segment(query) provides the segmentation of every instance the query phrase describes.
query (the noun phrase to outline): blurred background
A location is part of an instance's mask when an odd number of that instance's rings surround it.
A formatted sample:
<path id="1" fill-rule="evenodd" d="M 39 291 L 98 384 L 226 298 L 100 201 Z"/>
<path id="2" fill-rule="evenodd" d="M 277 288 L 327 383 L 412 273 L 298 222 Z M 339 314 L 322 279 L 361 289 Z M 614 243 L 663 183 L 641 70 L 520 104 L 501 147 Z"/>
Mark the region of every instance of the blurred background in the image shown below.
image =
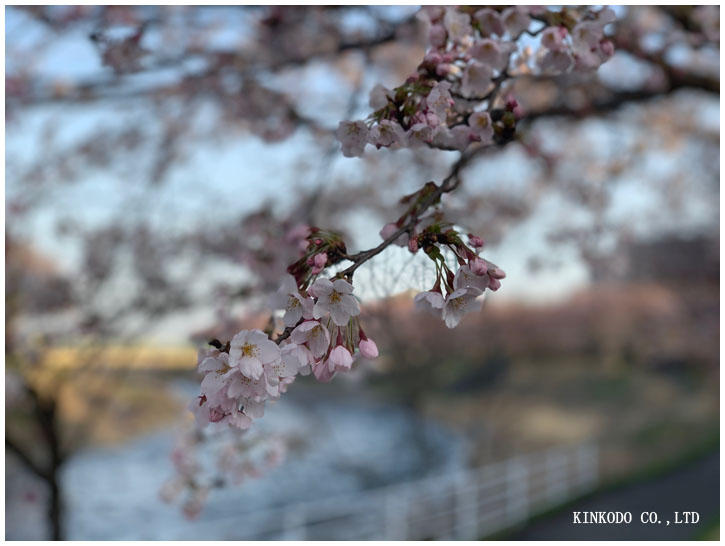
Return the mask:
<path id="1" fill-rule="evenodd" d="M 487 240 L 483 255 L 508 272 L 502 288 L 455 330 L 413 310 L 412 297 L 432 284 L 425 260 L 396 247 L 362 267 L 356 277 L 366 332 L 379 344 L 380 357 L 325 385 L 301 376 L 246 436 L 196 432 L 186 405 L 198 392 L 195 351 L 213 337 L 226 340 L 242 327 L 261 327 L 269 316 L 264 305 L 296 251 L 285 235 L 300 222 L 339 230 L 352 252 L 378 245 L 380 226 L 400 216 L 397 201 L 426 182 L 444 178 L 459 152 L 369 149 L 363 159 L 343 158 L 333 134 L 339 120 L 366 117 L 369 90 L 377 83 L 393 88 L 414 71 L 424 53 L 426 32 L 413 7 L 151 7 L 6 7 L 6 100 L 5 271 L 6 535 L 7 539 L 343 538 L 406 538 L 406 528 L 420 528 L 402 490 L 421 479 L 445 480 L 432 488 L 448 492 L 449 479 L 495 463 L 527 472 L 546 460 L 546 502 L 526 502 L 534 482 L 507 482 L 500 538 L 560 538 L 566 524 L 529 518 L 584 493 L 595 495 L 636 486 L 661 500 L 697 498 L 702 505 L 700 524 L 679 531 L 683 538 L 718 537 L 719 353 L 719 7 L 614 7 L 619 21 L 606 27 L 617 53 L 595 73 L 549 77 L 522 75 L 509 90 L 524 110 L 516 141 L 479 158 L 464 171 L 462 188 L 443 202 L 456 222 Z M 477 482 L 435 502 L 465 508 L 474 490 L 476 510 L 450 512 L 418 538 L 437 538 L 462 535 L 488 536 L 485 484 Z M 334 499 L 357 499 L 405 516 L 377 521 L 364 505 L 348 504 L 371 516 L 364 522 L 312 527 L 345 503 Z M 567 452 L 587 454 L 587 475 L 569 476 Z"/>

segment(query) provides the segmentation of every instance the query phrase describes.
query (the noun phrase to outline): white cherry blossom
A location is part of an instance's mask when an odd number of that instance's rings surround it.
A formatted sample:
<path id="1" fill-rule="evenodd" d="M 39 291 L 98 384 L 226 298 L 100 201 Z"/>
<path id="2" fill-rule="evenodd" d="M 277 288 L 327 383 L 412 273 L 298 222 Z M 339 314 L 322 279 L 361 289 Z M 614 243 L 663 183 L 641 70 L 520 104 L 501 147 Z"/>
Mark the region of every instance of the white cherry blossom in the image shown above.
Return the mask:
<path id="1" fill-rule="evenodd" d="M 271 307 L 285 310 L 283 321 L 285 326 L 294 326 L 303 318 L 307 319 L 312 318 L 312 313 L 314 302 L 311 298 L 307 298 L 301 295 L 299 291 L 295 280 L 292 275 L 285 275 L 282 286 L 273 296 L 271 300 Z"/>
<path id="2" fill-rule="evenodd" d="M 472 29 L 469 16 L 465 13 L 459 11 L 454 7 L 448 7 L 444 17 L 444 25 L 450 39 L 455 42 L 461 42 L 472 33 Z"/>
<path id="3" fill-rule="evenodd" d="M 385 107 L 388 103 L 388 98 L 392 95 L 392 91 L 388 89 L 380 84 L 376 84 L 372 89 L 370 93 L 369 102 L 370 107 L 374 110 L 378 110 Z"/>
<path id="4" fill-rule="evenodd" d="M 502 36 L 505 31 L 504 26 L 499 14 L 495 11 L 489 8 L 484 8 L 475 12 L 474 17 L 479 23 L 481 29 L 484 34 L 489 35 L 495 34 Z"/>
<path id="5" fill-rule="evenodd" d="M 317 320 L 305 321 L 294 329 L 289 338 L 297 345 L 301 345 L 306 344 L 314 358 L 318 359 L 326 353 L 330 344 L 330 334 L 326 327 Z"/>
<path id="6" fill-rule="evenodd" d="M 426 102 L 427 108 L 441 120 L 445 120 L 453 103 L 450 93 L 450 82 L 437 82 L 426 97 Z"/>
<path id="7" fill-rule="evenodd" d="M 368 141 L 369 131 L 367 125 L 362 121 L 356 121 L 352 122 L 344 121 L 339 123 L 336 133 L 337 138 L 341 142 L 343 155 L 347 157 L 359 157 L 363 155 L 364 149 Z"/>
<path id="8" fill-rule="evenodd" d="M 338 326 L 344 326 L 349 322 L 350 317 L 359 315 L 360 311 L 359 303 L 352 294 L 353 286 L 343 279 L 338 279 L 332 282 L 328 279 L 322 278 L 318 278 L 312 286 L 311 290 L 317 298 L 313 311 L 314 318 L 319 319 L 329 313 L 334 323 Z"/>
<path id="9" fill-rule="evenodd" d="M 242 374 L 252 379 L 259 379 L 264 372 L 264 365 L 273 363 L 281 358 L 280 350 L 276 343 L 270 340 L 261 330 L 256 329 L 254 330 L 242 330 L 231 339 L 229 358 L 230 366 L 238 366 Z"/>
<path id="10" fill-rule="evenodd" d="M 487 144 L 492 142 L 494 133 L 493 126 L 490 116 L 487 112 L 484 111 L 480 112 L 474 112 L 469 118 L 468 123 L 472 133 L 478 137 L 479 137 L 481 142 Z"/>
<path id="11" fill-rule="evenodd" d="M 419 310 L 425 311 L 439 318 L 440 318 L 445 301 L 441 293 L 436 291 L 429 291 L 425 292 L 422 292 L 416 295 L 414 299 L 415 306 Z"/>
<path id="12" fill-rule="evenodd" d="M 406 145 L 406 134 L 404 130 L 398 123 L 388 120 L 383 120 L 374 126 L 370 132 L 369 137 L 371 143 L 378 147 L 401 147 Z"/>
<path id="13" fill-rule="evenodd" d="M 488 90 L 491 85 L 491 80 L 493 72 L 490 66 L 474 60 L 464 70 L 461 82 L 461 92 L 466 97 L 479 97 L 484 95 Z"/>
<path id="14" fill-rule="evenodd" d="M 444 322 L 448 328 L 455 328 L 466 313 L 480 310 L 483 302 L 477 297 L 484 293 L 480 289 L 471 286 L 458 289 L 446 297 L 445 303 L 442 314 Z"/>
<path id="15" fill-rule="evenodd" d="M 518 37 L 523 31 L 527 29 L 531 21 L 526 9 L 522 6 L 513 6 L 504 10 L 501 15 L 501 19 L 506 29 L 513 38 Z"/>
<path id="16" fill-rule="evenodd" d="M 489 287 L 491 279 L 488 274 L 478 275 L 471 271 L 471 269 L 467 264 L 459 268 L 454 278 L 454 289 L 460 289 L 470 287 L 476 288 L 482 291 Z"/>

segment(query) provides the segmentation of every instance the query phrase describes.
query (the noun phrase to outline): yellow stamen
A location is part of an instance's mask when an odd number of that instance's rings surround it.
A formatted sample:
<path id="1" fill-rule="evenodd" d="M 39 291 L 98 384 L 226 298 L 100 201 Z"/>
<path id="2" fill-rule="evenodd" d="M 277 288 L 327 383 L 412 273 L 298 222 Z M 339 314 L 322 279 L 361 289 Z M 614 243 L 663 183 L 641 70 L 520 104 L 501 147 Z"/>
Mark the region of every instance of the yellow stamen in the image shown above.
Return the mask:
<path id="1" fill-rule="evenodd" d="M 245 357 L 256 357 L 258 353 L 258 349 L 257 349 L 256 345 L 252 345 L 248 343 L 245 343 L 242 347 L 242 355 Z"/>

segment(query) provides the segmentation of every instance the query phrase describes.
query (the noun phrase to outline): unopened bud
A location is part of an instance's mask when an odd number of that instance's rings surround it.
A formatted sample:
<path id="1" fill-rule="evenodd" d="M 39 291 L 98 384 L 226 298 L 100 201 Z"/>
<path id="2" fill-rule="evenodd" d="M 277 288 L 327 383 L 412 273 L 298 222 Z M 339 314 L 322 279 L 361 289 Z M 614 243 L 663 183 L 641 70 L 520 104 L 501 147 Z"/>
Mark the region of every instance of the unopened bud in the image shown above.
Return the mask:
<path id="1" fill-rule="evenodd" d="M 472 234 L 468 234 L 470 244 L 474 247 L 476 248 L 480 248 L 484 246 L 484 242 L 482 238 L 478 236 Z"/>
<path id="2" fill-rule="evenodd" d="M 319 253 L 314 256 L 314 264 L 315 268 L 317 268 L 322 269 L 325 265 L 327 263 L 328 257 L 326 253 Z"/>
<path id="3" fill-rule="evenodd" d="M 480 258 L 476 257 L 469 261 L 469 265 L 471 270 L 475 275 L 482 276 L 487 273 L 488 269 L 484 260 Z"/>

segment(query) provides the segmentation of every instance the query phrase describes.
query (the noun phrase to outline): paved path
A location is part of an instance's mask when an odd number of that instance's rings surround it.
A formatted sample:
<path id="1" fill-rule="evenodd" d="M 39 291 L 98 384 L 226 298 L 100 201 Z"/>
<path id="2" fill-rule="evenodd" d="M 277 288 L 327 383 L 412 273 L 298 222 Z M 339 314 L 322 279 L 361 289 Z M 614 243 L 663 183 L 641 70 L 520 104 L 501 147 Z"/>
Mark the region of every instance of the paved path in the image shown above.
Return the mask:
<path id="1" fill-rule="evenodd" d="M 719 513 L 719 469 L 720 453 L 716 452 L 665 475 L 646 481 L 599 494 L 576 503 L 564 511 L 542 520 L 534 522 L 506 538 L 512 540 L 679 540 L 694 539 Z M 604 524 L 573 524 L 573 511 L 628 511 L 632 513 L 632 523 L 628 525 Z M 675 511 L 679 512 L 681 520 L 683 511 L 700 512 L 699 524 L 675 524 Z M 661 524 L 641 524 L 640 519 L 641 512 L 656 512 Z"/>

